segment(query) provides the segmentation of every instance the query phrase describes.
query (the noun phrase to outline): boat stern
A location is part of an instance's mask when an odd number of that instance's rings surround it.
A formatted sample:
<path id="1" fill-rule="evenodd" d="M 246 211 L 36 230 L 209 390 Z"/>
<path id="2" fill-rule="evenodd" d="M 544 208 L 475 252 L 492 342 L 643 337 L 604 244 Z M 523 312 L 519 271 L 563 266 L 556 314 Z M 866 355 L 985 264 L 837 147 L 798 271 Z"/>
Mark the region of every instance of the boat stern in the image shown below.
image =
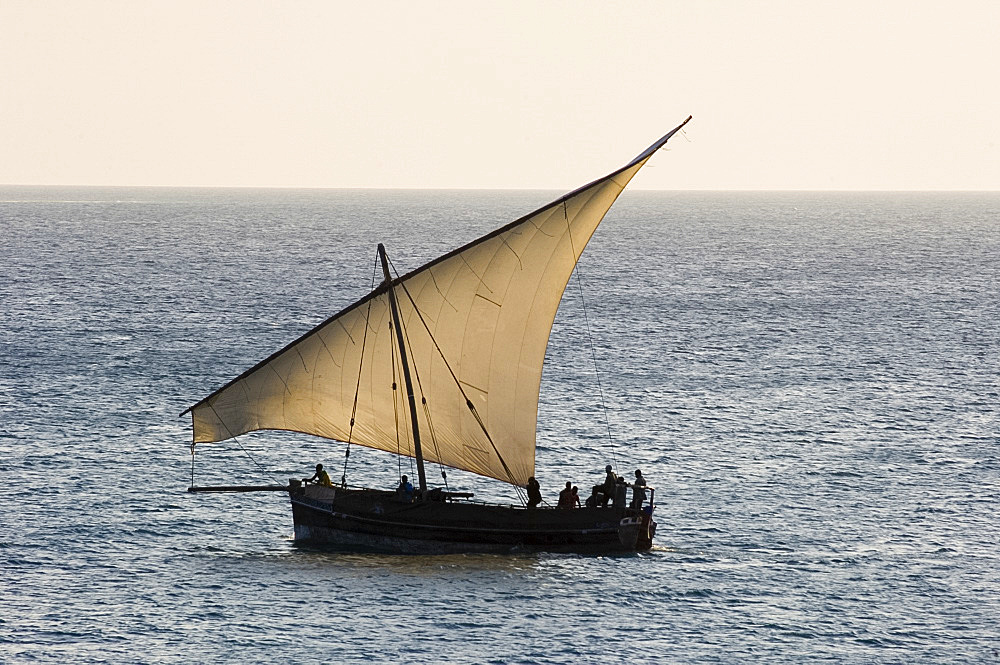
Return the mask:
<path id="1" fill-rule="evenodd" d="M 647 550 L 651 548 L 656 528 L 656 523 L 652 518 L 652 507 L 648 506 L 640 511 L 638 515 L 626 517 L 620 520 L 618 528 L 618 537 L 623 547 L 632 550 Z"/>

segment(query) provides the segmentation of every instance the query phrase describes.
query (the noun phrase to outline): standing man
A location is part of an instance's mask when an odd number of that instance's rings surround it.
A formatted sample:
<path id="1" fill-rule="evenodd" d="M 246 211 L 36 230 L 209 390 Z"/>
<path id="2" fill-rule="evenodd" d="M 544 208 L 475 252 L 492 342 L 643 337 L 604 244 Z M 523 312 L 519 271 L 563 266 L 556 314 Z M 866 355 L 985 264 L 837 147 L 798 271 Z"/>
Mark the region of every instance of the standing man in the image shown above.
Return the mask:
<path id="1" fill-rule="evenodd" d="M 645 499 L 645 492 L 646 482 L 639 469 L 635 469 L 635 479 L 632 485 L 633 489 L 633 494 L 631 508 L 638 510 L 642 507 L 642 504 Z"/>
<path id="2" fill-rule="evenodd" d="M 609 502 L 614 498 L 615 488 L 617 481 L 617 475 L 613 472 L 613 468 L 610 464 L 606 466 L 606 478 L 603 485 L 601 486 L 603 495 L 602 506 L 607 506 Z"/>

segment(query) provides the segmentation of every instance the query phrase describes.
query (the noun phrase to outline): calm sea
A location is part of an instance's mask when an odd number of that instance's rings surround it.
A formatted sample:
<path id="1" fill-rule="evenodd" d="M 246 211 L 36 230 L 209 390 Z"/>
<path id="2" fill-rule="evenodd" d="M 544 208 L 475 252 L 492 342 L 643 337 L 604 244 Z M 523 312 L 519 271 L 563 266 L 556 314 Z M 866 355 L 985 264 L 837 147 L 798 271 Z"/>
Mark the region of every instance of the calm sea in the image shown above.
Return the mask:
<path id="1" fill-rule="evenodd" d="M 383 242 L 401 273 L 533 209 L 560 193 L 48 188 L 2 187 L 0 202 L 0 661 L 51 663 L 156 662 L 423 663 L 1000 663 L 1000 457 L 1000 194 L 626 193 L 596 233 L 568 289 L 550 341 L 539 412 L 537 474 L 550 500 L 566 479 L 584 487 L 601 480 L 608 461 L 627 471 L 640 467 L 657 492 L 658 546 L 649 553 L 610 557 L 540 554 L 424 557 L 318 553 L 295 548 L 288 501 L 279 494 L 192 496 L 187 406 L 366 292 L 371 283 L 377 242 Z M 344 444 L 271 432 L 199 449 L 193 473 L 197 484 L 258 484 L 308 475 L 317 461 L 343 472 Z M 393 487 L 400 468 L 389 455 L 354 448 L 347 469 L 349 483 Z M 506 501 L 514 496 L 498 483 L 451 472 L 451 487 Z"/>

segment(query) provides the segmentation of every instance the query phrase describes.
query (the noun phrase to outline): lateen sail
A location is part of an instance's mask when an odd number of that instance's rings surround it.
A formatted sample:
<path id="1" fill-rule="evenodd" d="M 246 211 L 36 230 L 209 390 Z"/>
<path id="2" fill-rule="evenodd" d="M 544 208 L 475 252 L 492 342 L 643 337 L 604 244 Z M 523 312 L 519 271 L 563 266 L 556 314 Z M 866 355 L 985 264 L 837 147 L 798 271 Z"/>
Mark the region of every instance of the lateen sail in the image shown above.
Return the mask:
<path id="1" fill-rule="evenodd" d="M 537 211 L 392 281 L 399 305 L 416 388 L 423 459 L 521 485 L 533 474 L 538 396 L 547 341 L 562 294 L 583 249 L 612 204 L 636 172 L 687 120 L 626 166 L 547 205 Z M 387 292 L 384 286 L 326 321 L 189 409 L 196 443 L 219 441 L 254 430 L 273 429 L 297 431 L 406 455 L 413 455 L 402 388 L 392 333 Z"/>

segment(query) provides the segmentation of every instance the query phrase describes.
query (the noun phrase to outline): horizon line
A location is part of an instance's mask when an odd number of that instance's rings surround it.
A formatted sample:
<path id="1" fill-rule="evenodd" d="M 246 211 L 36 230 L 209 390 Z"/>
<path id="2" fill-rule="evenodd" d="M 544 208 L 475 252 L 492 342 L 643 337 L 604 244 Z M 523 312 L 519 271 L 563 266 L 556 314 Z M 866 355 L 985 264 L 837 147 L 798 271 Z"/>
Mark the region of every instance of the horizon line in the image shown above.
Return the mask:
<path id="1" fill-rule="evenodd" d="M 373 186 L 338 187 L 334 186 L 268 185 L 148 185 L 80 184 L 38 184 L 0 183 L 0 188 L 15 187 L 38 188 L 119 189 L 189 189 L 212 190 L 285 190 L 316 191 L 506 191 L 563 191 L 555 187 L 395 187 Z M 793 188 L 692 188 L 666 189 L 628 188 L 633 192 L 738 192 L 742 193 L 757 192 L 848 193 L 1000 193 L 1000 189 L 978 189 L 968 188 L 922 189 L 807 188 L 797 187 Z"/>

